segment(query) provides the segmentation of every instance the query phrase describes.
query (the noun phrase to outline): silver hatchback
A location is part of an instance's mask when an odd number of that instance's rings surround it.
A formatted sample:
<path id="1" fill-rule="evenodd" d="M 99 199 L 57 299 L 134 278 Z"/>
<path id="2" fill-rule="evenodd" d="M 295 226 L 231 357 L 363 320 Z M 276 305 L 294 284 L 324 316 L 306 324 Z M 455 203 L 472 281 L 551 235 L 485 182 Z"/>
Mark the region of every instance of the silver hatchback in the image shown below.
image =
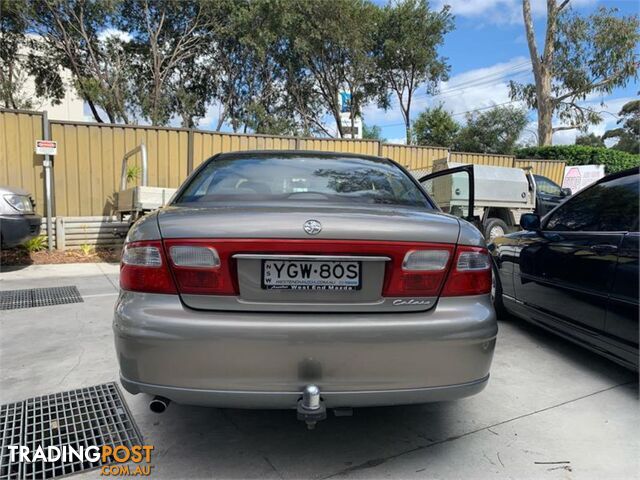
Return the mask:
<path id="1" fill-rule="evenodd" d="M 497 333 L 496 315 L 490 299 L 491 279 L 490 259 L 482 235 L 472 224 L 441 212 L 420 185 L 402 167 L 387 159 L 338 153 L 273 151 L 220 154 L 208 160 L 187 179 L 168 207 L 142 218 L 130 230 L 123 252 L 120 276 L 121 292 L 116 306 L 113 327 L 123 386 L 130 392 L 156 395 L 160 401 L 237 408 L 299 408 L 327 408 L 406 404 L 455 399 L 480 392 L 487 384 Z"/>

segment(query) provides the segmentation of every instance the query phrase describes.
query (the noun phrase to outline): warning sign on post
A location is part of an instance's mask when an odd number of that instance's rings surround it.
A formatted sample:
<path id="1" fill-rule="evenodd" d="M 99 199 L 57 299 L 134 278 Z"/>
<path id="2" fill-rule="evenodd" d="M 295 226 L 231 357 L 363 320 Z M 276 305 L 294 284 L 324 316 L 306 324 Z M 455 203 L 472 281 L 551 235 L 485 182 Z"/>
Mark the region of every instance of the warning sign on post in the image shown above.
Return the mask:
<path id="1" fill-rule="evenodd" d="M 39 155 L 57 155 L 57 142 L 49 140 L 36 140 L 35 153 Z"/>

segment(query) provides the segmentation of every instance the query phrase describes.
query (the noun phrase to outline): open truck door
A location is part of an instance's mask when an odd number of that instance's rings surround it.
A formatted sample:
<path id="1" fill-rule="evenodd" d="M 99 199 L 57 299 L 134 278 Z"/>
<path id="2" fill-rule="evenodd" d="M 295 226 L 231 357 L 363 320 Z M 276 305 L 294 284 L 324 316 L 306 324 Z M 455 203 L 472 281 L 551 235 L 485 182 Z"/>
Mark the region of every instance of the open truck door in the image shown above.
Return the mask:
<path id="1" fill-rule="evenodd" d="M 474 214 L 475 189 L 474 176 L 474 169 L 473 165 L 464 165 L 456 167 L 438 171 L 419 178 L 419 182 L 432 198 L 444 212 L 454 215 L 470 222 L 482 231 L 480 218 Z"/>

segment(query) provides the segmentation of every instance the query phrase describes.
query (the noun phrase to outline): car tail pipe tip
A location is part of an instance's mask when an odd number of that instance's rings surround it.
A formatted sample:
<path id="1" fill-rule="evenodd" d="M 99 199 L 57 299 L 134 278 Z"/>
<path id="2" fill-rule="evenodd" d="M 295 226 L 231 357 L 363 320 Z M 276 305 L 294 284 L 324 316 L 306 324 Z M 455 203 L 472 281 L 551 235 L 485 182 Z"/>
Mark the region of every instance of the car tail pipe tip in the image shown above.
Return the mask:
<path id="1" fill-rule="evenodd" d="M 164 397 L 160 396 L 155 396 L 149 403 L 149 407 L 152 412 L 160 414 L 164 412 L 168 407 L 171 402 L 170 400 Z"/>
<path id="2" fill-rule="evenodd" d="M 320 389 L 315 385 L 308 385 L 303 388 L 302 399 L 298 400 L 297 409 L 297 418 L 306 423 L 308 429 L 314 429 L 317 422 L 326 419 L 326 408 L 320 394 Z"/>

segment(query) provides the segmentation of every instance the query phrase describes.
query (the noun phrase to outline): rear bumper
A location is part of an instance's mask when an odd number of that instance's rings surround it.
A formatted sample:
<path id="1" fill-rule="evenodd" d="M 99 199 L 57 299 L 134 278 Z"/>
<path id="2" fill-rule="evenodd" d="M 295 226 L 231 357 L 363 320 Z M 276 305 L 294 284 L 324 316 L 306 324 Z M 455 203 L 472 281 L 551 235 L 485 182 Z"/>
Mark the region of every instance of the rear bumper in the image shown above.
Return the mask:
<path id="1" fill-rule="evenodd" d="M 125 389 L 131 393 L 145 393 L 166 397 L 177 403 L 192 405 L 212 406 L 228 408 L 245 408 L 249 409 L 258 408 L 294 408 L 301 397 L 301 391 L 279 392 L 249 391 L 215 390 L 207 390 L 171 387 L 134 382 L 126 379 L 121 376 L 120 380 Z M 483 390 L 488 383 L 489 375 L 481 379 L 461 384 L 411 389 L 359 391 L 321 391 L 321 395 L 327 407 L 331 408 L 340 407 L 357 407 L 403 405 L 453 400 L 473 395 Z"/>
<path id="2" fill-rule="evenodd" d="M 40 215 L 31 214 L 29 215 L 21 215 L 0 215 L 0 223 L 1 241 L 3 247 L 11 247 L 16 246 L 40 234 L 42 219 Z"/>
<path id="3" fill-rule="evenodd" d="M 206 312 L 185 308 L 177 296 L 122 292 L 117 303 L 114 319 L 114 333 L 123 386 L 130 392 L 161 395 L 179 403 L 240 408 L 294 408 L 304 386 L 313 383 L 319 386 L 327 407 L 393 405 L 449 400 L 474 394 L 482 390 L 487 383 L 497 332 L 495 315 L 488 295 L 441 299 L 436 307 L 426 312 L 387 314 L 370 314 Z"/>

